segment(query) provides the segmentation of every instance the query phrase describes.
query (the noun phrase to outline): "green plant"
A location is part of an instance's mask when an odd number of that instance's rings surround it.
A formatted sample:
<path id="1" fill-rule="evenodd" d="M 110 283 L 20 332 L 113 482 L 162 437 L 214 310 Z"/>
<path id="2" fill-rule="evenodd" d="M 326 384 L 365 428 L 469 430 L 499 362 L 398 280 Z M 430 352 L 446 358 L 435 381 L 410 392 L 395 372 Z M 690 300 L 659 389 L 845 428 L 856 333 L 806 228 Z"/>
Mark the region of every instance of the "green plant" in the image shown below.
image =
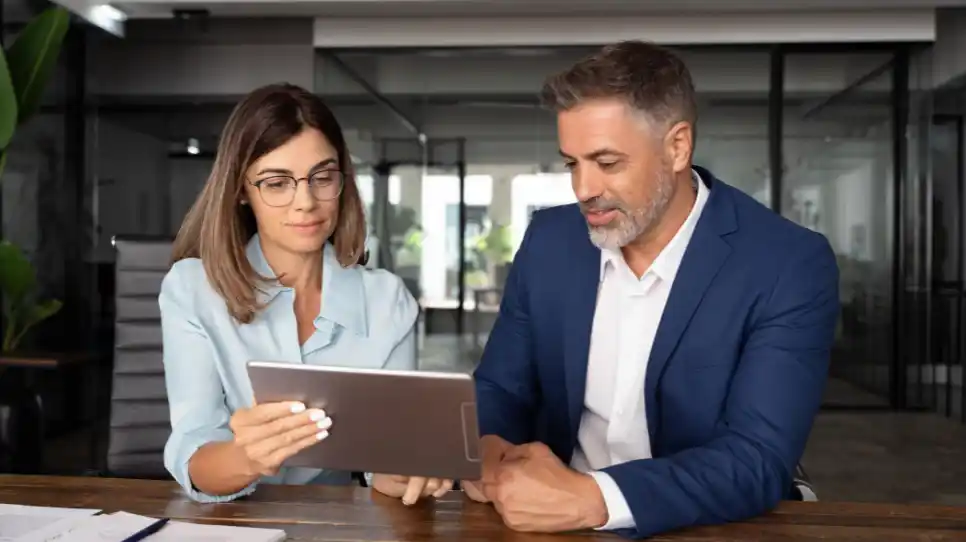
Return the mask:
<path id="1" fill-rule="evenodd" d="M 63 304 L 58 300 L 37 301 L 36 296 L 36 278 L 34 269 L 22 251 L 16 245 L 3 240 L 0 244 L 0 289 L 3 293 L 3 314 L 6 326 L 3 334 L 2 351 L 7 352 L 15 350 L 24 336 L 33 326 L 57 313 Z"/>
<path id="2" fill-rule="evenodd" d="M 18 127 L 26 123 L 39 109 L 47 82 L 53 73 L 70 23 L 70 14 L 64 8 L 52 8 L 45 11 L 28 23 L 7 50 L 0 49 L 0 178 L 3 173 L 11 143 Z M 38 302 L 36 273 L 29 261 L 18 247 L 6 240 L 0 243 L 0 287 L 5 327 L 2 346 L 3 351 L 10 351 L 16 348 L 27 331 L 35 325 L 56 313 L 61 307 L 61 302 L 56 300 Z"/>
<path id="3" fill-rule="evenodd" d="M 512 259 L 512 246 L 510 238 L 510 229 L 506 226 L 496 223 L 492 223 L 486 234 L 480 237 L 476 244 L 476 250 L 483 254 L 488 261 L 494 265 L 499 265 L 509 263 Z"/>

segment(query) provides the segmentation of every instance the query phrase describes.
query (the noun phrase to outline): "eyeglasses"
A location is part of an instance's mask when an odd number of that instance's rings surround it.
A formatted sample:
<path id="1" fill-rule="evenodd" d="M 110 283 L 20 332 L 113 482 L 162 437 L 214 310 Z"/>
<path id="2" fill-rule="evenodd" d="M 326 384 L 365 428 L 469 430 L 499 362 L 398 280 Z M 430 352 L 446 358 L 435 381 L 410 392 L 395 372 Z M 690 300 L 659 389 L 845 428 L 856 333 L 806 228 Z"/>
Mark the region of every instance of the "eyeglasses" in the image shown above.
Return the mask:
<path id="1" fill-rule="evenodd" d="M 272 207 L 284 207 L 289 205 L 294 201 L 299 182 L 306 182 L 312 197 L 319 201 L 329 201 L 338 198 L 341 194 L 344 183 L 343 172 L 336 170 L 322 170 L 314 173 L 310 176 L 296 179 L 290 176 L 275 176 L 264 178 L 250 184 L 258 189 L 260 196 L 265 204 Z"/>

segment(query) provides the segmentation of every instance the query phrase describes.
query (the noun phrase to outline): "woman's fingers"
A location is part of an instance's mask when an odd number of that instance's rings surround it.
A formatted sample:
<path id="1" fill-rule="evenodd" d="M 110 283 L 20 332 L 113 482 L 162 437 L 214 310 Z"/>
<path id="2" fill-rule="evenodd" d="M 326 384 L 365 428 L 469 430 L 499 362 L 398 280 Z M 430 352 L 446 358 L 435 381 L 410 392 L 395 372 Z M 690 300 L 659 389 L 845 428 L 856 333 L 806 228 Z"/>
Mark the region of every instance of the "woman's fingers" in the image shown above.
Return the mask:
<path id="1" fill-rule="evenodd" d="M 316 444 L 328 436 L 328 431 L 321 431 L 294 441 L 290 444 L 273 452 L 268 458 L 267 465 L 273 473 L 277 471 L 284 461 L 293 456 L 304 449 Z"/>
<path id="2" fill-rule="evenodd" d="M 324 411 L 317 409 L 311 409 L 293 414 L 291 413 L 262 424 L 243 426 L 233 429 L 236 442 L 243 446 L 248 446 L 277 437 L 294 429 L 316 425 L 322 430 L 322 424 L 330 424 L 331 422 Z M 262 405 L 263 408 L 275 405 Z"/>
<path id="3" fill-rule="evenodd" d="M 422 494 L 427 482 L 427 478 L 423 477 L 410 477 L 405 491 L 402 498 L 402 502 L 406 505 L 412 505 L 417 501 Z"/>
<path id="4" fill-rule="evenodd" d="M 453 480 L 441 480 L 438 489 L 431 494 L 435 498 L 440 498 L 450 491 L 453 486 Z"/>
<path id="5" fill-rule="evenodd" d="M 250 457 L 261 463 L 265 466 L 273 469 L 278 467 L 283 462 L 303 449 L 325 439 L 332 424 L 330 418 L 326 418 L 316 423 L 307 425 L 299 425 L 281 434 L 267 438 L 253 444 L 249 448 Z"/>
<path id="6" fill-rule="evenodd" d="M 434 478 L 428 478 L 425 483 L 421 492 L 421 496 L 425 497 L 429 496 L 433 494 L 440 488 L 441 480 Z"/>
<path id="7" fill-rule="evenodd" d="M 410 477 L 405 491 L 402 498 L 403 503 L 407 505 L 411 505 L 418 501 L 419 497 L 426 497 L 430 496 L 438 498 L 443 496 L 452 489 L 453 484 L 452 480 L 434 478 L 418 477 Z"/>

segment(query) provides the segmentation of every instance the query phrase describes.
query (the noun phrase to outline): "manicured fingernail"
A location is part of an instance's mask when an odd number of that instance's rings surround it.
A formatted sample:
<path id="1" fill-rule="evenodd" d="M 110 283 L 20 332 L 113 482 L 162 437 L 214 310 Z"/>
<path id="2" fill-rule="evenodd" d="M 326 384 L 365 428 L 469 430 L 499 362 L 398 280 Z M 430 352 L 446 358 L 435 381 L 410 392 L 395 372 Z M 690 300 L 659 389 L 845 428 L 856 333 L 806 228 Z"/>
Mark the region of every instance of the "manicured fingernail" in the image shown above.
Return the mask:
<path id="1" fill-rule="evenodd" d="M 329 432 L 327 430 L 323 430 L 318 433 L 317 433 L 316 437 L 319 441 L 323 440 L 329 436 Z"/>
<path id="2" fill-rule="evenodd" d="M 310 414 L 311 421 L 317 422 L 326 418 L 326 413 L 322 410 L 313 410 Z"/>
<path id="3" fill-rule="evenodd" d="M 290 407 L 290 409 L 291 413 L 296 414 L 300 413 L 306 410 L 305 404 L 301 403 L 292 403 Z"/>
<path id="4" fill-rule="evenodd" d="M 329 429 L 332 425 L 332 419 L 327 417 L 317 422 L 317 427 L 320 429 L 325 430 Z"/>

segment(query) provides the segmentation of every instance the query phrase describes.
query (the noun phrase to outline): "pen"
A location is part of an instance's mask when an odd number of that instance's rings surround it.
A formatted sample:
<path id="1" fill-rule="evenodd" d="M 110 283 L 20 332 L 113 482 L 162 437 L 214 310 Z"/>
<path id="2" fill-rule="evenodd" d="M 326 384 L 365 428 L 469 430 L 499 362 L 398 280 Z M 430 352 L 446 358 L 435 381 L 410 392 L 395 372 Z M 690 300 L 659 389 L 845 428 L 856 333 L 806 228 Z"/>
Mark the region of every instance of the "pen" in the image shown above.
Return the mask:
<path id="1" fill-rule="evenodd" d="M 157 533 L 169 520 L 169 518 L 163 518 L 156 521 L 150 525 L 127 538 L 122 542 L 136 542 L 144 539 L 153 534 Z"/>

